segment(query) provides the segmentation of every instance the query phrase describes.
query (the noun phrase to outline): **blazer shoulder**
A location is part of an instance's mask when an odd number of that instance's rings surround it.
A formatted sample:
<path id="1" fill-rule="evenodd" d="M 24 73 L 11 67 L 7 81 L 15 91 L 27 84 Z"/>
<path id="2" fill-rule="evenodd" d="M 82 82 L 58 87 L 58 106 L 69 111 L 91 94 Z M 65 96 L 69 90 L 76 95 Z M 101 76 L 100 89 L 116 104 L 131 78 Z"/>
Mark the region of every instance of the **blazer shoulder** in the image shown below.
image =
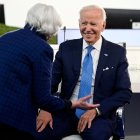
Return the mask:
<path id="1" fill-rule="evenodd" d="M 67 45 L 76 44 L 82 42 L 82 38 L 78 39 L 75 39 L 67 40 L 61 43 L 60 46 L 63 45 Z"/>
<path id="2" fill-rule="evenodd" d="M 82 38 L 78 39 L 76 39 L 68 40 L 64 42 L 63 42 L 59 45 L 59 49 L 67 49 L 70 48 L 68 49 L 76 48 L 80 46 L 82 46 L 83 42 Z"/>
<path id="3" fill-rule="evenodd" d="M 106 41 L 107 45 L 108 46 L 110 46 L 108 47 L 114 49 L 112 50 L 125 51 L 126 49 L 126 48 L 125 44 L 121 43 L 114 43 L 110 41 Z"/>

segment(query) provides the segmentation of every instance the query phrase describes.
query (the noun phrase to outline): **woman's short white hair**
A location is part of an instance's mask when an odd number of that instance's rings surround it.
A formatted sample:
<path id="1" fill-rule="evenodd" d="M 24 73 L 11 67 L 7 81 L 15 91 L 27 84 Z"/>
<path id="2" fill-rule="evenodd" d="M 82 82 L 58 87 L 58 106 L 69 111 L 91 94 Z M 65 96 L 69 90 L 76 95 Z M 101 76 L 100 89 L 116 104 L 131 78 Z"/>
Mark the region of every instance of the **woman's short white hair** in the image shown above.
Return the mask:
<path id="1" fill-rule="evenodd" d="M 61 19 L 59 15 L 53 6 L 39 3 L 37 4 L 36 4 L 30 9 L 29 10 L 27 14 L 26 23 L 28 23 L 32 28 L 36 28 L 37 31 L 43 34 L 45 34 L 49 36 L 56 34 L 59 29 L 60 28 L 62 24 Z"/>

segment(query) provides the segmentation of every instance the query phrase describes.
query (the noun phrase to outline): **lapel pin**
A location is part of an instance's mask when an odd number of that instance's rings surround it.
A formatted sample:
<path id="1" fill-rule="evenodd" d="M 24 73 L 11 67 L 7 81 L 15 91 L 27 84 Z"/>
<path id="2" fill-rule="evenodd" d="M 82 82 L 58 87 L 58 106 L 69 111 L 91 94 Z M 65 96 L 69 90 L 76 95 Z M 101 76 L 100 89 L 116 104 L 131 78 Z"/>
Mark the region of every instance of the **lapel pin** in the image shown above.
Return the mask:
<path id="1" fill-rule="evenodd" d="M 104 56 L 108 56 L 108 54 L 104 54 Z"/>

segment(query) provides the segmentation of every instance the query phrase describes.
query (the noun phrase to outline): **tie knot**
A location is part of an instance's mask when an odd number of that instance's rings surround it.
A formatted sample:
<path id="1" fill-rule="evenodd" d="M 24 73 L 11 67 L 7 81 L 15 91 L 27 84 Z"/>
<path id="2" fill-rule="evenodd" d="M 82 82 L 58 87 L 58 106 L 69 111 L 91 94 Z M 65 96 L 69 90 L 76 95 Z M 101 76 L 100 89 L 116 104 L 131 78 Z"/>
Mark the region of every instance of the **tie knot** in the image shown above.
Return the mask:
<path id="1" fill-rule="evenodd" d="M 88 54 L 89 53 L 90 53 L 94 47 L 90 45 L 87 47 Z"/>

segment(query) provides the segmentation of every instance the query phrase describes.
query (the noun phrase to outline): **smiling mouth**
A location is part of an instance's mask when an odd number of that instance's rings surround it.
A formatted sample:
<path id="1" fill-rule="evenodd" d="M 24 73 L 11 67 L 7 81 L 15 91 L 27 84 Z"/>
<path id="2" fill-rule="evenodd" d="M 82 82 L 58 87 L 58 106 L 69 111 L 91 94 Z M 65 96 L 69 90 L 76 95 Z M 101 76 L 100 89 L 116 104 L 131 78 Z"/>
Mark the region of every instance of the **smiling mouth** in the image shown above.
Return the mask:
<path id="1" fill-rule="evenodd" d="M 83 33 L 84 35 L 89 36 L 96 34 L 94 33 Z"/>
<path id="2" fill-rule="evenodd" d="M 95 34 L 85 34 L 84 33 L 85 37 L 90 38 Z"/>

